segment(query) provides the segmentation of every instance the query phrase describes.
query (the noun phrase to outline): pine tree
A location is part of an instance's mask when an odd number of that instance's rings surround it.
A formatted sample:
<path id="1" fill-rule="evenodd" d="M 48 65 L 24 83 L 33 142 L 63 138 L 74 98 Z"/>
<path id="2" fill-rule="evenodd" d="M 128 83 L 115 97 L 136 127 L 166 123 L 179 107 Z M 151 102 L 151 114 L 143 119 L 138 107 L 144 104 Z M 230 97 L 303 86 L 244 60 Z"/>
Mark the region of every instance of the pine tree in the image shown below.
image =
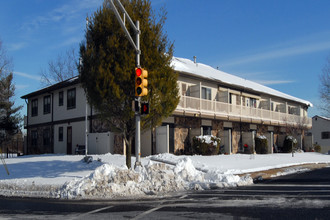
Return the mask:
<path id="1" fill-rule="evenodd" d="M 113 12 L 106 0 L 105 1 L 102 8 L 95 12 L 90 21 L 86 35 L 86 44 L 81 44 L 80 53 L 82 60 L 82 66 L 80 70 L 80 78 L 83 86 L 87 92 L 88 100 L 99 112 L 103 120 L 105 120 L 110 124 L 112 131 L 118 131 L 122 133 L 127 148 L 126 149 L 127 158 L 126 163 L 129 168 L 131 165 L 130 159 L 131 145 L 135 130 L 134 113 L 132 109 L 132 104 L 135 94 L 135 75 L 134 71 L 136 66 L 135 60 L 136 56 L 134 48 L 131 46 Z M 150 113 L 146 116 L 142 117 L 141 126 L 142 130 L 152 128 L 160 124 L 162 120 L 170 115 L 175 109 L 178 103 L 179 99 L 177 84 L 177 75 L 170 65 L 173 54 L 173 44 L 169 42 L 163 29 L 166 18 L 166 12 L 162 9 L 162 14 L 157 18 L 151 8 L 151 4 L 149 0 L 125 0 L 121 1 L 127 12 L 134 21 L 139 20 L 141 33 L 140 37 L 141 59 L 141 66 L 148 70 L 148 95 L 142 98 L 150 103 Z M 130 30 L 131 36 L 135 36 L 133 30 L 126 24 L 127 28 Z"/>
<path id="2" fill-rule="evenodd" d="M 21 118 L 19 114 L 19 111 L 23 106 L 15 107 L 15 103 L 13 100 L 15 88 L 12 82 L 13 78 L 13 74 L 10 69 L 10 60 L 5 56 L 5 52 L 0 41 L 0 144 L 1 144 L 9 140 L 15 134 L 19 131 L 19 125 Z"/>

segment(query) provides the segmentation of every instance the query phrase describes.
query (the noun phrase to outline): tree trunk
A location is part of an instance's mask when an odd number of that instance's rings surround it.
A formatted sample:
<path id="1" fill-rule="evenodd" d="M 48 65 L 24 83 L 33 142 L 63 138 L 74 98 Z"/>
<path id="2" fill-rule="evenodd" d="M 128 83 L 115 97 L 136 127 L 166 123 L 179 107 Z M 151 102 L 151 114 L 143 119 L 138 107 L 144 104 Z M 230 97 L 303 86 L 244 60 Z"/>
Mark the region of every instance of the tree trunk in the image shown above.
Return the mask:
<path id="1" fill-rule="evenodd" d="M 127 138 L 125 135 L 124 139 L 126 144 L 126 165 L 128 168 L 129 170 L 131 167 L 131 152 L 132 138 L 130 137 Z"/>

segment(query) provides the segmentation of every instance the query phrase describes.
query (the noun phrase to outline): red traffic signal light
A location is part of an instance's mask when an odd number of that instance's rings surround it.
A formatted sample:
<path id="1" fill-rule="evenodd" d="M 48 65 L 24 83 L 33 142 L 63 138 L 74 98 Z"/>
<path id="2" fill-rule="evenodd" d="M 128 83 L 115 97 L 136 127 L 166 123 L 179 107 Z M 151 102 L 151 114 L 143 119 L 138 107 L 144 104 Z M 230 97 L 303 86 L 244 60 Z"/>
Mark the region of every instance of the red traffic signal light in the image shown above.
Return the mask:
<path id="1" fill-rule="evenodd" d="M 148 84 L 147 78 L 148 76 L 148 72 L 142 68 L 135 68 L 135 96 L 144 96 L 148 94 L 147 86 Z"/>

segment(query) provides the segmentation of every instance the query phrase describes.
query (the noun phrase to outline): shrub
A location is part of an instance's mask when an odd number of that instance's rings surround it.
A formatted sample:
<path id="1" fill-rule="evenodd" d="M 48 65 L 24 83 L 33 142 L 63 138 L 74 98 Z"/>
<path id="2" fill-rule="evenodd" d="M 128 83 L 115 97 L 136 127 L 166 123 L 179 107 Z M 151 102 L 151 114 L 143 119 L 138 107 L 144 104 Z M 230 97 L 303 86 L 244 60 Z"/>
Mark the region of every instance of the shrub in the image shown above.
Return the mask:
<path id="1" fill-rule="evenodd" d="M 251 152 L 254 150 L 249 146 L 247 145 L 249 144 L 245 144 L 243 145 L 244 149 L 244 153 L 246 154 L 250 154 L 254 152 Z"/>
<path id="2" fill-rule="evenodd" d="M 316 153 L 317 152 L 320 153 L 321 151 L 321 146 L 319 145 L 314 145 L 314 149 Z"/>
<path id="3" fill-rule="evenodd" d="M 286 136 L 284 140 L 283 149 L 282 149 L 284 153 L 289 153 L 293 151 L 291 150 L 296 150 L 297 142 L 297 140 L 292 136 Z"/>
<path id="4" fill-rule="evenodd" d="M 206 135 L 204 136 L 197 136 L 193 137 L 193 143 L 192 147 L 193 149 L 193 153 L 197 154 L 206 155 L 214 155 L 219 154 L 220 145 L 221 139 L 217 137 L 210 135 Z"/>
<path id="5" fill-rule="evenodd" d="M 268 142 L 266 137 L 264 136 L 256 136 L 255 139 L 255 149 L 257 154 L 267 154 L 268 152 Z"/>

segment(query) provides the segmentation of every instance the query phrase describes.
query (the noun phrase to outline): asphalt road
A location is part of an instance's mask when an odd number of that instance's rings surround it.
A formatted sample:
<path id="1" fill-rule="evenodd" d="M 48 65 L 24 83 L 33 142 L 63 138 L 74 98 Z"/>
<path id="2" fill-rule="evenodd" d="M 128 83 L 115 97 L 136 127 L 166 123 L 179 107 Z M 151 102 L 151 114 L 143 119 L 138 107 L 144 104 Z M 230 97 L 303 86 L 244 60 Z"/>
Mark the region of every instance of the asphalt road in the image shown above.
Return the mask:
<path id="1" fill-rule="evenodd" d="M 318 170 L 281 177 L 267 181 L 263 181 L 252 186 L 224 189 L 201 191 L 192 191 L 173 194 L 163 198 L 137 200 L 95 201 L 77 201 L 15 198 L 0 198 L 0 219 L 111 219 L 227 219 L 320 219 L 330 219 L 330 167 Z"/>

